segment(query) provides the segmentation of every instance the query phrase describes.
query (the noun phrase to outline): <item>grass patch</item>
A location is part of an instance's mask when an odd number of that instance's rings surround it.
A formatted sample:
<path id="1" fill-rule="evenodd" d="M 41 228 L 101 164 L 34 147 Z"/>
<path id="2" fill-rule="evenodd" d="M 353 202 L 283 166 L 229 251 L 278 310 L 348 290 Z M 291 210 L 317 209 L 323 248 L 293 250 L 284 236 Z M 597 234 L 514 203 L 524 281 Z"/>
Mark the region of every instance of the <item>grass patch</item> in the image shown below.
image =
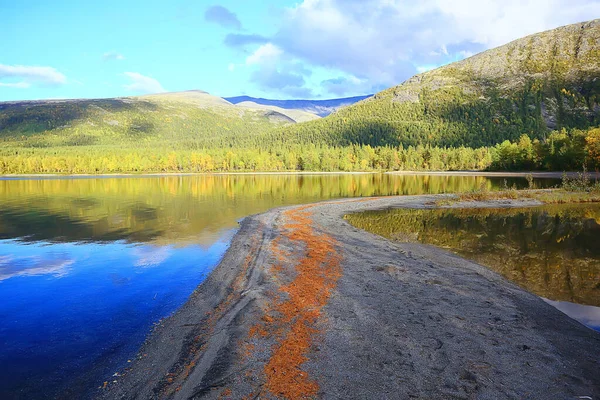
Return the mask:
<path id="1" fill-rule="evenodd" d="M 600 191 L 586 192 L 588 191 L 567 191 L 563 189 L 556 189 L 533 194 L 533 198 L 547 204 L 555 204 L 578 203 L 596 203 L 600 202 Z"/>
<path id="2" fill-rule="evenodd" d="M 448 206 L 454 204 L 463 202 L 484 201 L 534 199 L 546 204 L 587 203 L 593 203 L 600 202 L 600 182 L 591 179 L 589 175 L 585 169 L 575 177 L 570 179 L 566 174 L 562 177 L 562 182 L 559 188 L 539 190 L 534 190 L 533 178 L 528 176 L 529 188 L 526 190 L 517 190 L 515 186 L 509 188 L 506 183 L 504 189 L 500 191 L 492 191 L 484 184 L 472 191 L 458 194 L 453 198 L 440 200 L 436 202 L 436 206 Z"/>
<path id="3" fill-rule="evenodd" d="M 600 183 L 597 179 L 593 181 L 585 168 L 582 172 L 577 174 L 577 176 L 573 178 L 569 178 L 566 174 L 563 175 L 561 188 L 568 192 L 596 193 L 600 194 Z"/>
<path id="4" fill-rule="evenodd" d="M 509 187 L 506 181 L 505 181 L 503 190 L 495 191 L 490 190 L 487 186 L 487 182 L 483 182 L 479 187 L 471 191 L 457 194 L 455 198 L 439 200 L 436 203 L 437 206 L 446 206 L 460 202 L 484 201 L 499 200 L 511 200 L 529 197 L 530 191 L 517 190 L 516 186 Z M 530 187 L 533 187 L 533 178 L 530 182 Z"/>

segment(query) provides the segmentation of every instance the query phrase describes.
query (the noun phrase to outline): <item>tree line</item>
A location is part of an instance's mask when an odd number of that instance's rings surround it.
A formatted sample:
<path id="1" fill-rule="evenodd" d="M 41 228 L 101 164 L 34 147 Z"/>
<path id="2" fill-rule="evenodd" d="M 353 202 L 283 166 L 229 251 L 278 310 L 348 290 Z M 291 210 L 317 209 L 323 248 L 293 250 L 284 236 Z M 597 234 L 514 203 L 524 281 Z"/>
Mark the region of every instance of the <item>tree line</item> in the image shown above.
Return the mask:
<path id="1" fill-rule="evenodd" d="M 600 168 L 600 128 L 587 130 L 557 131 L 550 134 L 546 140 L 532 139 L 526 134 L 514 141 L 505 141 L 494 146 L 474 148 L 466 147 L 440 147 L 427 145 L 407 146 L 380 146 L 362 145 L 336 146 L 317 144 L 266 146 L 262 148 L 209 148 L 194 150 L 164 147 L 160 148 L 152 147 L 132 149 L 102 146 L 56 147 L 48 149 L 30 148 L 7 148 L 0 150 L 0 174 L 19 174 L 56 173 L 61 174 L 164 173 L 239 172 L 272 171 L 395 171 L 400 170 L 419 171 L 472 170 L 580 170 L 585 167 L 591 170 Z"/>

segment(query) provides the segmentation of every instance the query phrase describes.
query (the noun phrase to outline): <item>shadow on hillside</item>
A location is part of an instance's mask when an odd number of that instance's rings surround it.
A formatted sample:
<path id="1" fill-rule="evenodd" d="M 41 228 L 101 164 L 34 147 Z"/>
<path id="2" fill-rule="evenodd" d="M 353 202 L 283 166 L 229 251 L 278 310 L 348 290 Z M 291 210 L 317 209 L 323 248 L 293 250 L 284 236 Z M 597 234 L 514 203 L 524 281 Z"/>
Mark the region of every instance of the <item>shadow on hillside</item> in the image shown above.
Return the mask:
<path id="1" fill-rule="evenodd" d="M 158 108 L 155 104 L 145 101 L 122 99 L 101 99 L 99 100 L 31 101 L 0 103 L 0 131 L 24 134 L 41 132 L 67 126 L 73 121 L 89 117 L 93 115 L 101 115 L 136 110 L 141 106 L 145 109 L 152 111 Z"/>
<path id="2" fill-rule="evenodd" d="M 392 123 L 381 120 L 367 120 L 353 119 L 346 122 L 341 123 L 339 143 L 334 143 L 343 146 L 354 145 L 387 146 L 399 146 L 401 143 L 406 144 L 402 137 L 402 132 Z"/>

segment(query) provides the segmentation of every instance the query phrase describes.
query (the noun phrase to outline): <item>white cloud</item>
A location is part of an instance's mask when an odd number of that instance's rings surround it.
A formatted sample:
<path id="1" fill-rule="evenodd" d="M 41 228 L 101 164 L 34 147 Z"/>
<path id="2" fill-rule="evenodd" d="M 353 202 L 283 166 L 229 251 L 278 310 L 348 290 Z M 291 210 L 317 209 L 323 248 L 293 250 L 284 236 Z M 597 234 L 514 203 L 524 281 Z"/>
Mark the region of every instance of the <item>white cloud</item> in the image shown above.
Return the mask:
<path id="1" fill-rule="evenodd" d="M 31 84 L 25 81 L 19 81 L 21 82 L 10 83 L 6 83 L 0 82 L 0 87 L 22 88 L 25 89 L 31 87 Z"/>
<path id="2" fill-rule="evenodd" d="M 527 35 L 565 25 L 589 20 L 600 16 L 600 2 L 593 0 L 507 0 L 500 2 L 493 0 L 481 0 L 475 6 L 471 0 L 457 0 L 450 2 L 442 0 L 435 0 L 430 2 L 430 7 L 451 24 L 452 29 L 447 29 L 454 40 L 466 40 L 483 44 L 487 47 L 494 47 Z"/>
<path id="3" fill-rule="evenodd" d="M 234 71 L 236 67 L 235 64 L 231 63 L 228 65 L 228 69 L 231 73 L 232 72 Z"/>
<path id="4" fill-rule="evenodd" d="M 4 79 L 13 80 L 18 80 L 18 82 L 0 82 L 0 86 L 5 87 L 22 88 L 26 88 L 30 87 L 34 84 L 51 85 L 61 85 L 67 83 L 67 77 L 54 68 L 45 66 L 3 65 L 5 64 L 0 64 L 0 80 Z"/>
<path id="5" fill-rule="evenodd" d="M 277 46 L 272 43 L 267 43 L 262 45 L 255 51 L 246 58 L 245 65 L 254 69 L 251 75 L 251 79 L 261 89 L 271 93 L 276 92 L 287 97 L 300 98 L 308 98 L 313 96 L 312 90 L 306 87 L 305 77 L 311 75 L 312 71 L 292 57 L 288 56 Z"/>
<path id="6" fill-rule="evenodd" d="M 271 38 L 271 46 L 290 57 L 296 57 L 309 64 L 321 66 L 366 80 L 376 85 L 392 86 L 400 83 L 415 73 L 431 65 L 438 65 L 467 57 L 477 52 L 500 45 L 524 36 L 563 25 L 600 17 L 600 1 L 592 0 L 482 0 L 475 3 L 471 0 L 425 0 L 416 2 L 407 0 L 305 0 L 285 11 L 279 31 Z M 251 56 L 253 60 L 260 58 L 255 53 Z"/>
<path id="7" fill-rule="evenodd" d="M 439 65 L 435 65 L 429 64 L 431 65 L 425 65 L 417 66 L 416 69 L 418 73 L 423 73 L 434 69 L 439 67 Z"/>
<path id="8" fill-rule="evenodd" d="M 464 50 L 462 50 L 457 53 L 460 57 L 464 58 L 468 58 L 474 55 L 474 53 L 470 51 Z"/>
<path id="9" fill-rule="evenodd" d="M 258 48 L 254 53 L 247 57 L 246 62 L 247 65 L 262 64 L 268 63 L 272 63 L 276 62 L 283 53 L 281 49 L 271 43 L 266 43 Z"/>
<path id="10" fill-rule="evenodd" d="M 116 60 L 121 61 L 121 60 L 125 60 L 125 58 L 122 54 L 115 52 L 105 52 L 102 57 L 104 61 Z"/>
<path id="11" fill-rule="evenodd" d="M 165 90 L 159 82 L 155 79 L 141 74 L 136 72 L 126 72 L 123 74 L 131 80 L 130 84 L 123 85 L 125 89 L 135 92 L 146 93 L 158 93 L 165 92 Z"/>
<path id="12" fill-rule="evenodd" d="M 372 84 L 366 80 L 362 80 L 352 76 L 348 76 L 346 77 L 342 76 L 340 77 L 323 80 L 320 85 L 322 89 L 326 91 L 328 94 L 339 97 L 357 93 L 371 93 L 375 91 Z"/>

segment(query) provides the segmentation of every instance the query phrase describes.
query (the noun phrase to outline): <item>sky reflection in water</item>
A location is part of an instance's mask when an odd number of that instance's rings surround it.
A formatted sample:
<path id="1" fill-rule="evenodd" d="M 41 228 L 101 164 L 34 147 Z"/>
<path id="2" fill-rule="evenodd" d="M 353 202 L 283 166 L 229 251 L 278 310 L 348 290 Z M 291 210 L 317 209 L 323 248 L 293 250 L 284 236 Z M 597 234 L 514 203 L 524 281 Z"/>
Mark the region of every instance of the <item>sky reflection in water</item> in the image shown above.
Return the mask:
<path id="1" fill-rule="evenodd" d="M 217 263 L 226 249 L 231 233 L 225 233 L 222 238 L 209 247 L 194 245 L 183 247 L 131 244 L 117 242 L 105 244 L 43 243 L 24 244 L 13 240 L 0 240 L 0 337 L 3 345 L 0 354 L 0 399 L 45 397 L 39 390 L 49 389 L 64 390 L 57 382 L 69 383 L 70 388 L 76 393 L 89 389 L 89 380 L 102 376 L 109 377 L 132 356 L 154 322 L 176 310 Z M 19 390 L 24 390 L 20 395 L 15 396 Z"/>

